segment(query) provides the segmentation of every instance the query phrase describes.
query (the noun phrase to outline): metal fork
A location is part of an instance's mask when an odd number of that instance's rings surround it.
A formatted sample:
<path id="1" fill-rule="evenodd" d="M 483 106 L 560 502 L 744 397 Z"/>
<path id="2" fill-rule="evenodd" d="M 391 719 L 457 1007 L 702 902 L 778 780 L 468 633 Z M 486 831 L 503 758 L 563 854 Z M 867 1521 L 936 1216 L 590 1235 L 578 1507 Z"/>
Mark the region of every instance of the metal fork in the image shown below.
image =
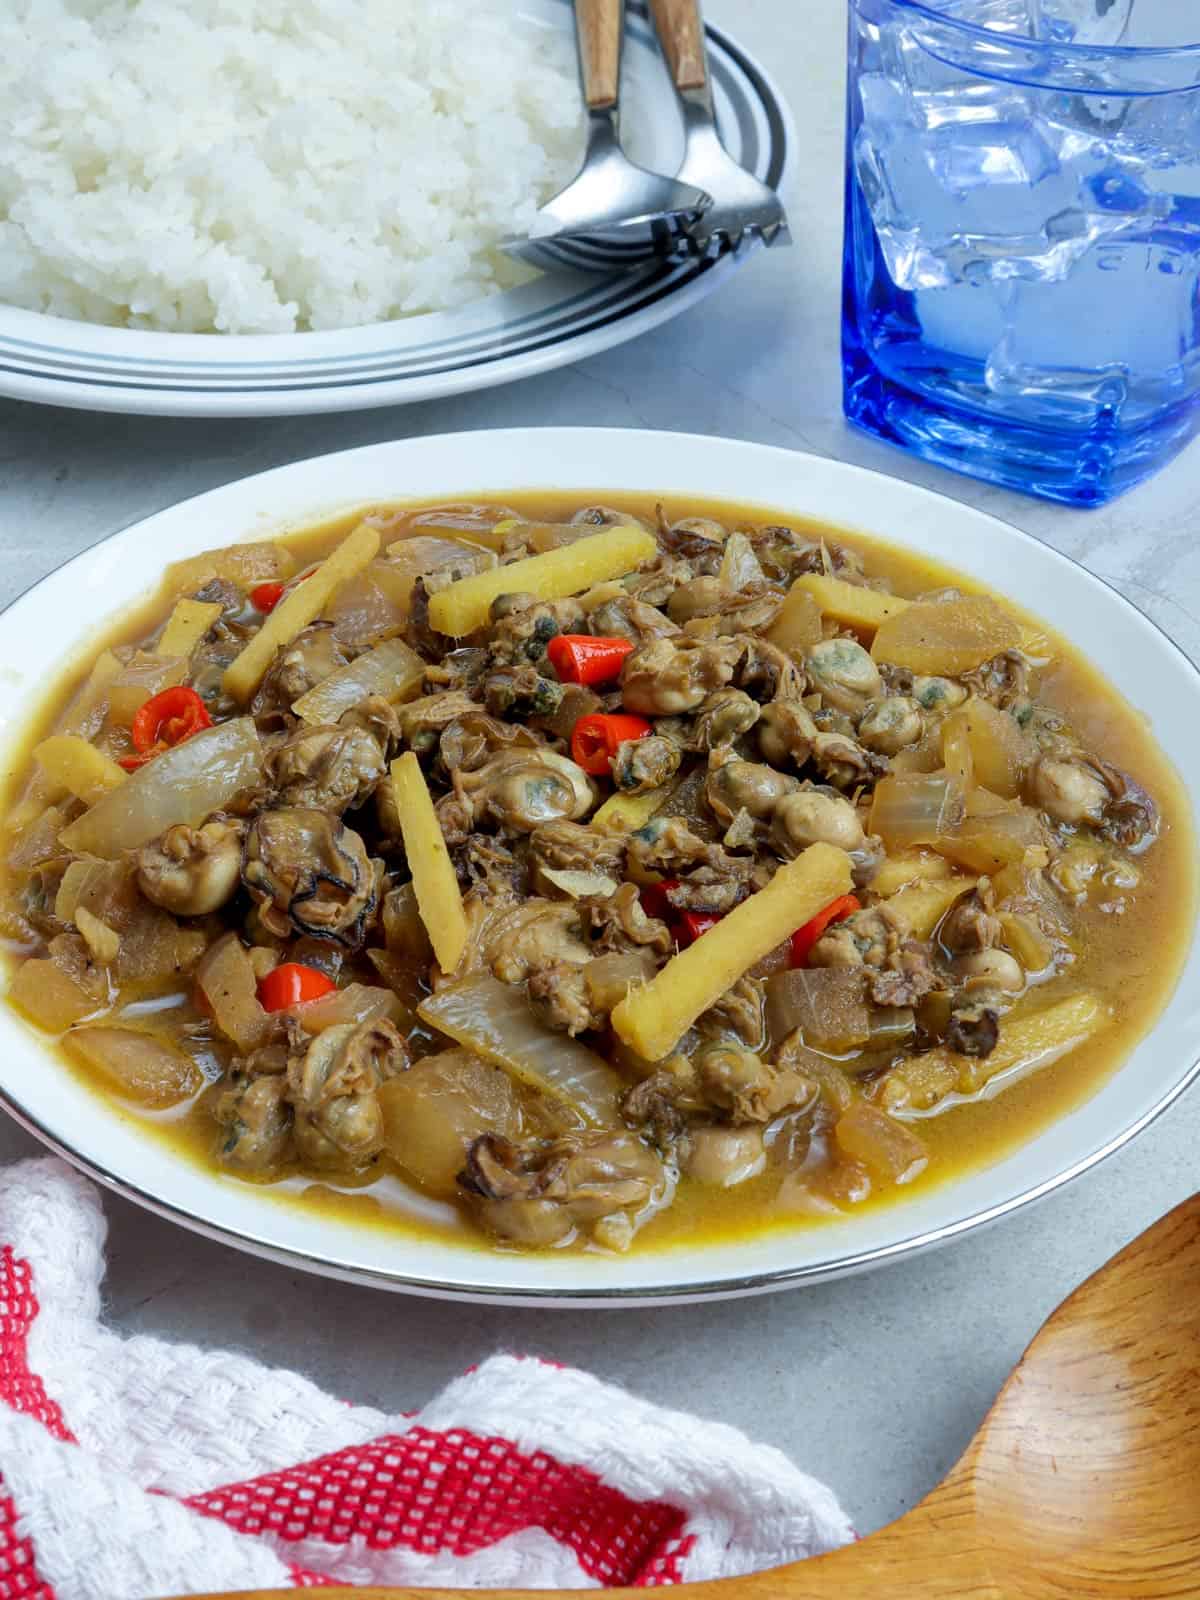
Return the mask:
<path id="1" fill-rule="evenodd" d="M 705 191 L 712 197 L 710 206 L 686 229 L 691 251 L 696 255 L 742 254 L 760 239 L 766 246 L 791 243 L 786 214 L 776 192 L 737 164 L 723 147 L 716 124 L 699 0 L 650 0 L 650 11 L 681 106 L 686 138 L 684 159 L 676 179 Z"/>

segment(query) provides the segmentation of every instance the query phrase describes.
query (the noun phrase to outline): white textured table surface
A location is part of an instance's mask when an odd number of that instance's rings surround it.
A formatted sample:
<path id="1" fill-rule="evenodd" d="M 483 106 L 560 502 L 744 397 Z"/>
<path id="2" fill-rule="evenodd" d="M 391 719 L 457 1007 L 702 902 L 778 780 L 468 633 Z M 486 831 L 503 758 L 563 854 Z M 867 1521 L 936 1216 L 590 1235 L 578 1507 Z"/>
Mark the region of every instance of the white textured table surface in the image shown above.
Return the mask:
<path id="1" fill-rule="evenodd" d="M 833 1483 L 861 1530 L 875 1527 L 909 1506 L 948 1469 L 1041 1320 L 1083 1276 L 1197 1185 L 1200 1097 L 1194 1092 L 1115 1159 L 1039 1206 L 938 1253 L 844 1282 L 740 1302 L 640 1312 L 529 1312 L 444 1305 L 346 1288 L 240 1256 L 112 1200 L 108 1313 L 120 1328 L 241 1347 L 272 1363 L 294 1365 L 347 1398 L 397 1408 L 415 1407 L 442 1381 L 498 1347 L 538 1352 L 731 1423 L 790 1451 L 802 1466 Z M 184 496 L 295 458 L 400 436 L 550 422 L 688 430 L 743 438 L 836 456 L 921 482 L 1005 518 L 1084 562 L 1147 612 L 1200 660 L 1200 547 L 1191 530 L 1200 477 L 1197 449 L 1108 510 L 1083 514 L 1036 503 L 922 466 L 850 432 L 840 420 L 838 354 L 843 59 L 841 6 L 794 6 L 790 0 L 711 0 L 709 9 L 769 65 L 791 101 L 800 134 L 800 175 L 789 197 L 797 248 L 756 260 L 713 300 L 642 341 L 549 377 L 459 400 L 331 418 L 204 423 L 87 415 L 0 403 L 0 603 L 107 533 Z M 9 1123 L 0 1124 L 0 1162 L 34 1151 L 34 1142 Z"/>

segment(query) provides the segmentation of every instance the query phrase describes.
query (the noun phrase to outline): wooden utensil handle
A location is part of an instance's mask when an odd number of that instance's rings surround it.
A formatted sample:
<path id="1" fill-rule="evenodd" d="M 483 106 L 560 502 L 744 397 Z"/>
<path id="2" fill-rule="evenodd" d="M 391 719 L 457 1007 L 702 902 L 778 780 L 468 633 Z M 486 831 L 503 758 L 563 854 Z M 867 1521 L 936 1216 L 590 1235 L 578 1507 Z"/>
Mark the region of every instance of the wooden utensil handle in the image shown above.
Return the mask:
<path id="1" fill-rule="evenodd" d="M 675 85 L 680 90 L 703 89 L 707 82 L 707 60 L 699 0 L 651 0 L 651 8 L 659 39 Z"/>
<path id="2" fill-rule="evenodd" d="M 575 17 L 585 104 L 593 111 L 613 108 L 618 104 L 624 11 L 624 0 L 575 0 Z"/>

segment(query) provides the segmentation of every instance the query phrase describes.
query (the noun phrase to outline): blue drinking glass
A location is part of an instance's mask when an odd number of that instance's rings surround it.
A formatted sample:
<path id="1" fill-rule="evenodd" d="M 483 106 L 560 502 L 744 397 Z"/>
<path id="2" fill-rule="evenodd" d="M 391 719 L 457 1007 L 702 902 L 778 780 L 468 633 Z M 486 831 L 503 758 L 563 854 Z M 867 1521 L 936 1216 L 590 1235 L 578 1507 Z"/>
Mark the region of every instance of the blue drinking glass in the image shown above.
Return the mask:
<path id="1" fill-rule="evenodd" d="M 1194 434 L 1200 417 L 1200 0 L 850 0 L 843 337 L 844 407 L 851 422 L 929 460 L 993 482 L 1078 506 L 1099 506 L 1155 471 Z"/>

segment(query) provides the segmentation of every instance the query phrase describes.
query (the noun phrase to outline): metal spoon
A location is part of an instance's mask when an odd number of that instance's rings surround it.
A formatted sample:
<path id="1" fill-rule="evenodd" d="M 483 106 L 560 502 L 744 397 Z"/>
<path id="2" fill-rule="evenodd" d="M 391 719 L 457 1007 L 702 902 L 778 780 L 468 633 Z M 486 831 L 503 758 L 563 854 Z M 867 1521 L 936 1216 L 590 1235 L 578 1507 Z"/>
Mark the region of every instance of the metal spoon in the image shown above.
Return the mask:
<path id="1" fill-rule="evenodd" d="M 1064 1302 L 1040 1330 L 957 1466 L 937 1489 L 897 1522 L 856 1544 L 827 1555 L 750 1576 L 684 1586 L 686 1600 L 1097 1600 L 1195 1600 L 1200 1591 L 1200 1194 L 1145 1232 Z M 333 1587 L 321 1591 L 330 1600 L 469 1600 L 460 1591 Z M 493 1600 L 546 1600 L 546 1591 L 504 1592 Z M 249 1600 L 287 1600 L 291 1591 L 254 1591 Z M 607 1593 L 635 1600 L 645 1591 L 630 1588 Z M 970 1312 L 958 1306 L 967 1338 Z"/>
<path id="2" fill-rule="evenodd" d="M 528 237 L 503 241 L 502 248 L 543 269 L 562 268 L 610 273 L 672 251 L 709 201 L 706 192 L 642 168 L 625 157 L 619 138 L 619 99 L 624 23 L 624 0 L 575 0 L 574 11 L 581 86 L 588 118 L 584 163 L 573 181 L 538 211 Z"/>

